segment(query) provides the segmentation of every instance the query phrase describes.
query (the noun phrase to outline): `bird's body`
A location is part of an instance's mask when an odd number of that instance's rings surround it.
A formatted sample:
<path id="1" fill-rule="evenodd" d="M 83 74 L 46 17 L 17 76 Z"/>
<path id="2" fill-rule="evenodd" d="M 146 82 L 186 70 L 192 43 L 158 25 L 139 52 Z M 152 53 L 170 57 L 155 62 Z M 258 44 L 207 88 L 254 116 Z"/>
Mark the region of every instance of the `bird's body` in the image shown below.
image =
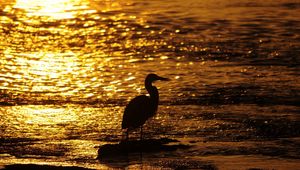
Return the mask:
<path id="1" fill-rule="evenodd" d="M 151 109 L 150 105 L 147 103 L 151 103 L 151 99 L 148 96 L 142 95 L 140 96 L 139 96 L 130 101 L 130 102 L 125 109 L 122 124 L 122 129 L 131 128 L 137 128 L 144 124 L 149 117 L 151 117 L 150 115 L 154 114 L 154 111 L 150 111 Z M 142 107 L 145 111 L 144 112 L 140 112 L 140 111 Z"/>
<path id="2" fill-rule="evenodd" d="M 150 74 L 146 77 L 145 82 L 145 87 L 147 90 L 150 96 L 143 95 L 139 96 L 136 97 L 129 102 L 124 111 L 124 113 L 122 123 L 122 129 L 127 129 L 127 139 L 128 137 L 128 133 L 129 129 L 134 129 L 140 127 L 141 127 L 141 138 L 142 136 L 142 127 L 145 122 L 151 117 L 154 116 L 157 110 L 158 106 L 159 98 L 159 94 L 157 89 L 154 85 L 153 87 L 151 83 L 157 80 L 164 80 L 164 81 L 168 80 L 167 78 L 163 78 L 158 76 L 154 74 Z"/>

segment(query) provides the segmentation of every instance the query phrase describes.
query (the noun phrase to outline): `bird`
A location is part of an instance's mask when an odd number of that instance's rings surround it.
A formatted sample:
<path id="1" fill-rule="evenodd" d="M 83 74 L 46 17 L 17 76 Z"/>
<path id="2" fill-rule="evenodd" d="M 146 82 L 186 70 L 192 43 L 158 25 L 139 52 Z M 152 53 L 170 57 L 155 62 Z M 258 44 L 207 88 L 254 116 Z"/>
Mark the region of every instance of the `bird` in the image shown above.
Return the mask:
<path id="1" fill-rule="evenodd" d="M 139 127 L 141 128 L 140 131 L 140 140 L 142 140 L 143 126 L 147 120 L 155 115 L 158 108 L 159 98 L 159 94 L 158 90 L 154 85 L 153 87 L 152 83 L 158 80 L 165 81 L 169 81 L 170 79 L 158 76 L 158 75 L 151 73 L 146 76 L 145 81 L 145 87 L 149 94 L 149 96 L 143 95 L 138 96 L 134 98 L 129 102 L 125 108 L 122 121 L 122 129 L 126 129 L 126 140 L 124 141 L 128 141 L 129 130 L 135 129 Z"/>

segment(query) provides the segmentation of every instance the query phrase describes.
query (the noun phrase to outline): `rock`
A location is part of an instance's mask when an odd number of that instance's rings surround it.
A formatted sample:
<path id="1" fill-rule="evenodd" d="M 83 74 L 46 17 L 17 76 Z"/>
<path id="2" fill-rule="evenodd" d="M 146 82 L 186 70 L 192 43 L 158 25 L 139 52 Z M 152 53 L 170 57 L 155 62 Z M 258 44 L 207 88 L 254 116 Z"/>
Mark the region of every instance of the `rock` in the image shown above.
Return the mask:
<path id="1" fill-rule="evenodd" d="M 100 159 L 112 156 L 124 156 L 130 153 L 137 153 L 141 152 L 144 153 L 151 152 L 170 151 L 174 151 L 178 149 L 185 149 L 190 148 L 190 146 L 181 144 L 176 140 L 165 138 L 161 138 L 163 139 L 151 139 L 139 141 L 121 141 L 120 143 L 114 144 L 107 144 L 100 147 L 98 151 L 98 158 Z M 169 144 L 172 143 L 174 144 Z"/>

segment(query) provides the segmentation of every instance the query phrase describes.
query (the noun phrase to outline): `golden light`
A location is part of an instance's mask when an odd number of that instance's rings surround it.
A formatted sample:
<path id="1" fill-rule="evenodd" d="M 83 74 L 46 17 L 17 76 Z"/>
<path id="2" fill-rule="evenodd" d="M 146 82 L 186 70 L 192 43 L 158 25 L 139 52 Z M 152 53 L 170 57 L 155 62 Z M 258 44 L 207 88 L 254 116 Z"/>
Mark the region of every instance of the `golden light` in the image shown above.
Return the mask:
<path id="1" fill-rule="evenodd" d="M 62 88 L 72 81 L 72 75 L 79 73 L 75 69 L 77 65 L 75 58 L 69 56 L 74 56 L 75 54 L 71 52 L 67 53 L 56 53 L 47 51 L 45 52 L 23 53 L 18 54 L 14 54 L 14 65 L 7 65 L 8 69 L 15 70 L 15 74 L 9 75 L 16 81 L 22 81 L 23 83 L 27 82 L 25 87 L 18 90 L 26 91 L 37 92 L 43 92 L 45 91 L 50 92 L 61 91 Z M 8 49 L 4 53 L 5 58 L 10 58 L 11 55 Z M 50 79 L 52 81 L 50 84 Z"/>
<path id="2" fill-rule="evenodd" d="M 133 40 L 128 37 L 142 33 L 136 31 L 135 23 L 149 29 L 144 18 L 126 14 L 119 10 L 132 0 L 122 1 L 117 1 L 105 0 L 101 1 L 79 0 L 16 0 L 9 5 L 5 6 L 4 11 L 9 15 L 14 16 L 14 20 L 7 18 L 0 18 L 1 22 L 7 24 L 12 24 L 15 26 L 6 34 L 0 34 L 4 36 L 2 44 L 15 44 L 4 49 L 0 61 L 0 69 L 4 69 L 8 71 L 3 74 L 3 81 L 0 82 L 0 88 L 24 94 L 21 98 L 46 98 L 46 100 L 55 99 L 77 100 L 78 98 L 101 99 L 112 98 L 116 95 L 120 95 L 124 90 L 124 86 L 136 89 L 138 91 L 141 91 L 135 80 L 136 75 L 121 76 L 128 67 L 128 65 L 132 65 L 141 59 L 132 58 L 124 63 L 114 59 L 124 55 L 121 51 L 132 48 L 156 45 L 155 41 L 149 41 L 145 38 L 141 38 L 137 40 Z M 121 79 L 125 81 L 114 83 L 115 79 Z M 116 11 L 107 14 L 102 14 L 111 11 Z M 99 94 L 98 91 L 103 91 L 103 94 Z M 110 79 L 106 78 L 109 76 L 113 77 Z M 113 75 L 119 75 L 114 78 Z M 110 72 L 106 72 L 109 68 Z"/>
<path id="3" fill-rule="evenodd" d="M 65 19 L 75 18 L 78 14 L 83 13 L 92 13 L 96 11 L 92 10 L 87 10 L 89 9 L 89 5 L 87 1 L 79 0 L 17 0 L 14 6 L 12 7 L 15 9 L 21 9 L 27 11 L 25 12 L 27 17 L 44 17 L 44 19 L 56 20 Z"/>

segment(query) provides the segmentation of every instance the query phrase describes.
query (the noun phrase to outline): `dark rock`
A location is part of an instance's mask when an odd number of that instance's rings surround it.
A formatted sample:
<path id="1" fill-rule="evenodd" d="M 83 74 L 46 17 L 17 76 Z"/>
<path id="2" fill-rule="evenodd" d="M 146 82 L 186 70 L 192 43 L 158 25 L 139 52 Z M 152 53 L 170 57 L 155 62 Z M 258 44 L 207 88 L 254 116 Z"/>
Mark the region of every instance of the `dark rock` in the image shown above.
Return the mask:
<path id="1" fill-rule="evenodd" d="M 100 147 L 98 151 L 98 158 L 101 159 L 106 157 L 115 156 L 122 156 L 126 155 L 130 153 L 137 153 L 141 152 L 145 153 L 150 152 L 171 151 L 174 151 L 178 149 L 185 149 L 190 148 L 190 146 L 181 144 L 176 140 L 164 138 L 160 139 L 151 139 L 139 141 L 121 141 L 120 143 L 114 144 L 107 144 Z M 170 143 L 174 143 L 175 144 L 170 144 Z"/>

